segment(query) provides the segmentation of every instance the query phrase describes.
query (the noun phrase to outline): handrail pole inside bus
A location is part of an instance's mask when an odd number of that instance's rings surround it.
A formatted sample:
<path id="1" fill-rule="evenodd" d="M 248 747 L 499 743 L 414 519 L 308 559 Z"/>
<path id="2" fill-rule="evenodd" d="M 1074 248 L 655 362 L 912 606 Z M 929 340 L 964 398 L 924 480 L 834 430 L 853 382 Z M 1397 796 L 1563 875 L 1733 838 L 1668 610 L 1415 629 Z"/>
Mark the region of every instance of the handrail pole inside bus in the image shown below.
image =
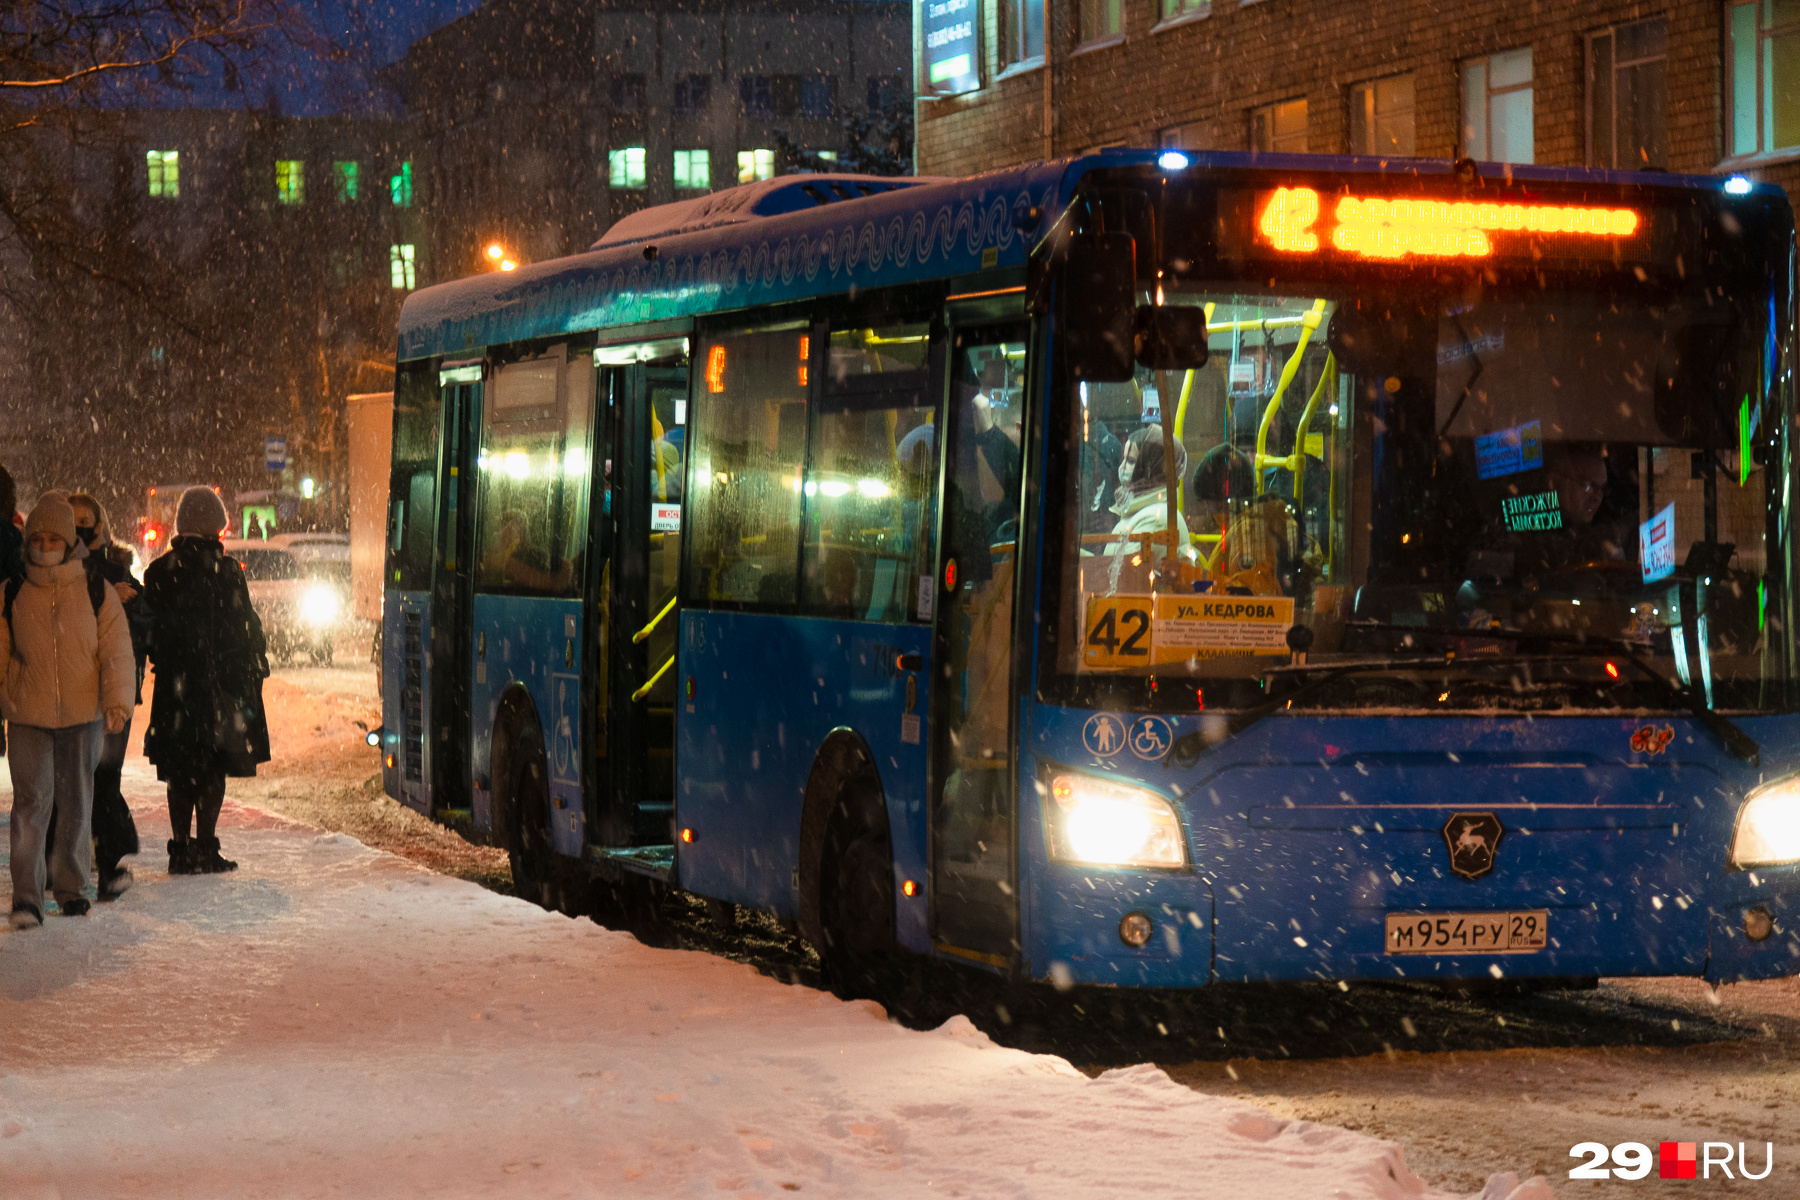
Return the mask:
<path id="1" fill-rule="evenodd" d="M 1293 354 L 1285 366 L 1274 393 L 1265 411 L 1258 431 L 1254 461 L 1255 473 L 1255 494 L 1260 495 L 1265 491 L 1262 472 L 1267 457 L 1265 453 L 1268 432 L 1287 390 L 1298 371 L 1310 338 L 1323 319 L 1327 303 L 1324 298 L 1318 298 L 1311 310 L 1300 319 L 1301 333 Z"/>
<path id="2" fill-rule="evenodd" d="M 631 700 L 635 702 L 642 700 L 674 665 L 675 657 L 672 655 L 640 688 L 633 692 Z"/>
<path id="3" fill-rule="evenodd" d="M 678 596 L 672 596 L 662 609 L 641 629 L 631 637 L 632 644 L 637 644 L 645 640 L 670 611 L 676 607 L 678 600 Z"/>

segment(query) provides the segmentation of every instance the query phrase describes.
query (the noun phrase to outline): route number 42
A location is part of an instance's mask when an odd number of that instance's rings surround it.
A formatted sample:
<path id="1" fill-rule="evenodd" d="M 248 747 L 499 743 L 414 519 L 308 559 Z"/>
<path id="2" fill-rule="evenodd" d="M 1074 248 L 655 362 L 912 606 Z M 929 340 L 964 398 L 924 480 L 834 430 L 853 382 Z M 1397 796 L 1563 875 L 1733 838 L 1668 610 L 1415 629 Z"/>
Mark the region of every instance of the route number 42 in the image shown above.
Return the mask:
<path id="1" fill-rule="evenodd" d="M 1089 603 L 1084 658 L 1088 667 L 1127 667 L 1142 664 L 1151 657 L 1151 616 L 1147 600 L 1141 597 L 1096 597 Z"/>

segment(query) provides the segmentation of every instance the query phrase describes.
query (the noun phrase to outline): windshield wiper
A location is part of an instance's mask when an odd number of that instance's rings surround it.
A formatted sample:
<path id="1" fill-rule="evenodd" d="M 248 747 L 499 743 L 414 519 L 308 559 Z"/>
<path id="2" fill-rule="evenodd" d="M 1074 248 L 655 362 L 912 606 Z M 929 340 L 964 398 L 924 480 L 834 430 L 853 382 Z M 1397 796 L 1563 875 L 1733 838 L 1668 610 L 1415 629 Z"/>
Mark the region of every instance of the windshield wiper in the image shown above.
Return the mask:
<path id="1" fill-rule="evenodd" d="M 1504 628 L 1485 630 L 1446 630 L 1371 621 L 1346 621 L 1344 628 L 1464 639 L 1471 638 L 1517 641 L 1540 641 L 1571 648 L 1585 657 L 1615 654 L 1627 660 L 1643 676 L 1658 686 L 1676 706 L 1683 708 L 1720 741 L 1729 753 L 1753 767 L 1760 766 L 1760 745 L 1733 721 L 1707 706 L 1702 695 L 1690 686 L 1678 685 L 1641 657 L 1639 644 L 1627 639 L 1592 635 L 1524 631 Z"/>
<path id="2" fill-rule="evenodd" d="M 1192 767 L 1207 748 L 1239 734 L 1269 716 L 1290 706 L 1296 700 L 1318 692 L 1339 680 L 1358 673 L 1450 666 L 1455 661 L 1454 654 L 1427 658 L 1366 660 L 1350 663 L 1309 665 L 1272 669 L 1267 675 L 1276 677 L 1317 672 L 1316 676 L 1304 680 L 1292 690 L 1268 697 L 1254 705 L 1238 710 L 1221 723 L 1207 723 L 1175 740 L 1162 761 L 1163 766 Z"/>

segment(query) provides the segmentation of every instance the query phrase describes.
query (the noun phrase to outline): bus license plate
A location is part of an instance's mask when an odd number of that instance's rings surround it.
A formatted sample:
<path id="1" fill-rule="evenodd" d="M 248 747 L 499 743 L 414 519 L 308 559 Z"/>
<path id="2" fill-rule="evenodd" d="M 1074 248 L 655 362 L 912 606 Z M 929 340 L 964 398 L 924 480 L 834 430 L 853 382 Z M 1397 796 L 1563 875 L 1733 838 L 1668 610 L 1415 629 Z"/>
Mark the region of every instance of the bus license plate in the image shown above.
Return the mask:
<path id="1" fill-rule="evenodd" d="M 1386 953 L 1391 954 L 1508 954 L 1533 953 L 1544 948 L 1547 941 L 1548 910 L 1519 910 L 1515 911 L 1406 914 L 1392 913 L 1386 915 Z"/>

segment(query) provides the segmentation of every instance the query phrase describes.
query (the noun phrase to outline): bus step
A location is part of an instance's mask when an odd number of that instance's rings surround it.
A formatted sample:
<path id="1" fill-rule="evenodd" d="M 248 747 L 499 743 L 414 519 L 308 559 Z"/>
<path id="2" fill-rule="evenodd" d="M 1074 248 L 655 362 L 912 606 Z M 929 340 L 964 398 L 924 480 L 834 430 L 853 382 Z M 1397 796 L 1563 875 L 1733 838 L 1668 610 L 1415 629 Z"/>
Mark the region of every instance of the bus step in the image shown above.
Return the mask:
<path id="1" fill-rule="evenodd" d="M 589 858 L 613 863 L 626 870 L 668 882 L 672 877 L 674 865 L 674 848 L 672 844 L 629 847 L 586 847 Z"/>

